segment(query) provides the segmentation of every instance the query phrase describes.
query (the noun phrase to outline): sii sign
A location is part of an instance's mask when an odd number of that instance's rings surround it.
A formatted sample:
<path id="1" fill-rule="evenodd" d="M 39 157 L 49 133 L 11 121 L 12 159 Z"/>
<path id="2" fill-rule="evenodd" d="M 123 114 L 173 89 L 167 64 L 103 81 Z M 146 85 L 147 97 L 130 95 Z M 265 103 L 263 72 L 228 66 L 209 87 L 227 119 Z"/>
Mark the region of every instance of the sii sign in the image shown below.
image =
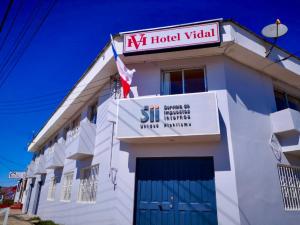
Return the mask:
<path id="1" fill-rule="evenodd" d="M 135 33 L 124 33 L 124 48 L 123 50 L 124 54 L 148 52 L 155 51 L 159 51 L 165 49 L 169 49 L 212 44 L 216 44 L 220 43 L 219 24 L 218 22 L 212 22 L 214 23 L 199 24 L 188 26 L 168 28 L 157 30 L 148 31 Z"/>

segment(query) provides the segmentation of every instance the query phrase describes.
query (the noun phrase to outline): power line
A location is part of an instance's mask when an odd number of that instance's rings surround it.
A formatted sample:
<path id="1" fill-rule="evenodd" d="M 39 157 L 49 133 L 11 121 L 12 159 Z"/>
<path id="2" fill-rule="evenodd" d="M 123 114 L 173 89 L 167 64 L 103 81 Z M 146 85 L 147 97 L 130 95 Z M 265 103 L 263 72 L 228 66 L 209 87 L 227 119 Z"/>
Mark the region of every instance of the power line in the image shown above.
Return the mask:
<path id="1" fill-rule="evenodd" d="M 0 105 L 19 104 L 19 103 L 37 101 L 43 101 L 39 99 L 53 97 L 61 93 L 65 94 L 67 90 L 60 90 L 58 91 L 51 92 L 46 94 L 33 97 L 32 97 L 28 99 L 21 99 L 13 101 L 11 100 L 2 100 L 0 101 Z M 110 80 L 112 76 L 114 76 L 118 74 L 114 74 L 108 77 L 103 77 L 99 79 L 97 79 L 86 84 L 83 84 L 75 86 L 77 88 L 85 87 L 89 85 L 90 84 L 97 83 L 101 81 L 105 81 L 106 82 Z M 94 86 L 86 89 L 85 90 L 85 91 L 90 90 L 97 88 L 99 88 L 99 86 Z M 72 91 L 71 93 L 73 94 L 81 92 L 82 91 Z M 5 104 L 2 104 L 3 103 Z"/>
<path id="2" fill-rule="evenodd" d="M 60 100 L 55 100 L 51 99 L 45 100 L 46 99 L 40 100 L 42 99 L 37 99 L 34 101 L 32 101 L 20 103 L 11 103 L 1 104 L 0 102 L 0 107 L 1 111 L 6 110 L 17 109 L 21 107 L 21 108 L 26 106 L 27 107 L 34 107 L 45 106 L 59 103 Z M 69 101 L 77 100 L 87 96 L 93 95 L 97 94 L 93 92 L 94 93 L 90 93 L 82 95 L 76 98 L 65 98 L 65 100 L 60 102 L 62 102 L 65 103 Z M 99 86 L 95 86 L 91 87 L 84 90 L 87 91 L 95 89 L 99 89 Z M 103 91 L 106 91 L 111 89 L 109 86 L 108 88 L 103 88 L 99 90 Z M 110 78 L 102 78 L 101 80 L 100 78 L 97 82 L 100 80 L 104 81 L 105 80 L 109 81 Z M 81 92 L 79 91 L 75 91 L 77 92 L 72 92 L 72 94 Z M 83 86 L 87 86 L 89 84 L 87 84 Z"/>
<path id="3" fill-rule="evenodd" d="M 39 108 L 43 106 L 54 106 L 58 104 L 59 102 L 59 100 L 55 101 L 57 102 L 43 102 L 43 101 L 40 103 L 45 103 L 46 104 L 31 105 L 27 105 L 27 107 L 33 107 L 33 108 L 37 107 Z M 6 110 L 10 110 L 23 109 L 24 105 L 13 105 L 9 107 L 7 107 L 7 106 L 3 108 L 0 107 L 1 112 L 0 113 Z M 79 100 L 82 98 L 93 95 L 97 94 L 95 93 L 88 93 L 90 94 L 85 94 L 77 98 L 73 98 L 67 99 L 62 103 L 67 103 L 68 101 Z M 111 89 L 109 88 L 103 88 L 105 89 L 101 89 L 101 91 L 106 91 Z M 76 104 L 74 103 L 70 103 L 69 105 Z M 98 86 L 97 88 L 99 88 Z M 41 102 L 37 102 L 39 103 Z M 76 103 L 78 103 L 77 101 Z M 14 112 L 13 110 L 12 112 Z"/>
<path id="4" fill-rule="evenodd" d="M 24 5 L 23 3 L 25 2 L 22 0 L 20 0 L 20 3 L 16 13 L 12 20 L 12 22 L 11 22 L 7 32 L 4 38 L 3 39 L 2 43 L 0 45 L 0 51 L 1 51 L 3 47 L 6 42 L 9 35 L 12 30 L 12 29 L 14 26 L 15 22 L 17 18 L 17 17 L 21 11 L 21 10 Z"/>
<path id="5" fill-rule="evenodd" d="M 1 165 L 4 166 L 7 170 L 12 171 L 12 169 L 5 164 L 6 163 L 0 162 L 0 167 Z"/>
<path id="6" fill-rule="evenodd" d="M 1 63 L 0 74 L 1 74 L 7 66 L 12 59 L 19 46 L 22 42 L 22 40 L 26 34 L 32 23 L 33 23 L 34 19 L 38 12 L 38 8 L 42 6 L 41 5 L 42 1 L 37 1 L 37 2 L 31 14 L 27 19 L 21 31 L 18 35 L 15 41 L 9 51 L 5 59 L 4 58 L 2 65 Z M 5 79 L 5 74 L 4 73 L 1 77 L 0 75 L 0 82 L 4 77 Z"/>
<path id="7" fill-rule="evenodd" d="M 18 163 L 9 159 L 5 158 L 4 156 L 0 155 L 0 161 L 1 159 L 16 165 L 24 167 L 25 166 L 27 165 L 19 163 Z"/>
<path id="8" fill-rule="evenodd" d="M 33 110 L 24 111 L 4 112 L 0 112 L 0 116 L 4 116 L 5 115 L 9 116 L 13 115 L 17 115 L 29 113 L 41 112 L 42 111 L 53 110 L 54 105 L 53 107 L 49 108 L 37 108 Z M 85 99 L 84 101 L 74 102 L 76 103 L 71 103 L 68 105 L 67 105 L 63 107 L 68 107 L 72 105 L 76 105 L 77 104 L 86 102 Z M 107 94 L 98 96 L 98 97 L 102 97 L 109 96 L 112 94 L 110 93 Z M 89 95 L 91 95 L 90 93 Z M 93 94 L 94 96 L 94 93 Z"/>
<path id="9" fill-rule="evenodd" d="M 14 55 L 14 54 L 18 48 L 22 40 L 27 32 L 33 21 L 38 12 L 38 7 L 42 6 L 41 5 L 41 1 L 37 1 L 37 3 L 32 11 L 33 11 L 26 21 L 25 24 L 21 30 L 9 51 L 5 59 L 1 65 L 0 73 L 1 73 Z M 1 77 L 0 79 L 2 79 Z"/>
<path id="10" fill-rule="evenodd" d="M 13 4 L 14 0 L 10 0 L 10 1 L 7 8 L 1 23 L 0 26 L 0 31 L 1 33 L 3 28 L 9 13 Z"/>
<path id="11" fill-rule="evenodd" d="M 50 13 L 54 7 L 57 1 L 58 0 L 54 0 L 47 10 L 47 11 L 45 15 L 42 19 L 37 28 L 34 32 L 26 46 L 23 49 L 23 50 L 17 59 L 15 63 L 12 67 L 4 77 L 0 83 L 0 88 L 1 88 L 10 75 L 13 70 L 18 63 L 25 52 L 30 45 L 35 36 L 39 31 L 44 23 L 48 17 Z"/>

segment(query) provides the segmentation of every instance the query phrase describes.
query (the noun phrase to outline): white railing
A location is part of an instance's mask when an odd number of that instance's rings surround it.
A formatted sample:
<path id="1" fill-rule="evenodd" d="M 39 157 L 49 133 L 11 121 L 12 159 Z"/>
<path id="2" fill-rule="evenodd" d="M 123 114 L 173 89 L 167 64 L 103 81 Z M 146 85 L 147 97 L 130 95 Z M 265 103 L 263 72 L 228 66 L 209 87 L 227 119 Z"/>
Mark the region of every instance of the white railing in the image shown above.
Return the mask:
<path id="1" fill-rule="evenodd" d="M 77 137 L 79 133 L 79 126 L 76 126 L 78 127 L 71 129 L 73 130 L 68 131 L 67 136 L 66 144 L 68 144 L 72 142 Z"/>
<path id="2" fill-rule="evenodd" d="M 4 214 L 4 219 L 2 224 L 5 225 L 7 225 L 9 212 L 10 210 L 10 208 L 3 208 L 5 209 L 0 209 L 0 215 L 3 214 Z"/>
<path id="3" fill-rule="evenodd" d="M 300 209 L 300 167 L 297 167 L 279 164 L 278 167 L 278 171 L 281 189 L 283 200 L 285 210 L 294 211 L 299 211 Z"/>
<path id="4" fill-rule="evenodd" d="M 48 151 L 45 158 L 47 159 L 45 160 L 47 165 L 48 163 L 49 165 L 49 163 L 52 159 L 54 155 L 54 144 L 51 148 L 51 151 Z"/>

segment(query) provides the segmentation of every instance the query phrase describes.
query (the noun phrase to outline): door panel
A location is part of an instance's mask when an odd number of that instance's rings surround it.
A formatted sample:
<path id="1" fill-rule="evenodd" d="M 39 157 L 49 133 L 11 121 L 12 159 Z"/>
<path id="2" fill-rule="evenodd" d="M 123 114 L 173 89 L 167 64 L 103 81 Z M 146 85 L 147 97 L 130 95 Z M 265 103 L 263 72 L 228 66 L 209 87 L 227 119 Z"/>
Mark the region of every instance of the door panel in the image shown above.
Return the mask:
<path id="1" fill-rule="evenodd" d="M 217 225 L 217 219 L 213 161 L 213 157 L 203 157 L 201 158 L 143 158 L 137 159 L 136 186 L 136 201 L 135 224 L 138 225 L 210 225 Z"/>

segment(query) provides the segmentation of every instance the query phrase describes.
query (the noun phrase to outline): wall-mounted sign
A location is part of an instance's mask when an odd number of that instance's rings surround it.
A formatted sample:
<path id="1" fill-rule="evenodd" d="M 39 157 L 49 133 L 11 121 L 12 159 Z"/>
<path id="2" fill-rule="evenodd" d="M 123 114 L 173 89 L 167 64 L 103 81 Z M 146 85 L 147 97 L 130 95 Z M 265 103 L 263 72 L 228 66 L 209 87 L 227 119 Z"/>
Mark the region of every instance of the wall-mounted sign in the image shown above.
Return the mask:
<path id="1" fill-rule="evenodd" d="M 118 105 L 117 132 L 117 138 L 124 141 L 131 142 L 151 142 L 180 141 L 185 140 L 192 141 L 215 140 L 219 139 L 220 134 L 218 110 L 215 92 L 207 92 L 205 93 L 199 93 L 167 96 L 145 97 L 130 99 L 123 99 L 119 100 Z"/>
<path id="2" fill-rule="evenodd" d="M 26 174 L 27 173 L 23 172 L 10 171 L 9 174 L 8 178 L 11 179 L 20 179 L 25 178 Z"/>
<path id="3" fill-rule="evenodd" d="M 154 30 L 141 32 L 127 33 L 124 34 L 124 47 L 123 51 L 124 55 L 148 53 L 155 51 L 161 51 L 173 49 L 178 50 L 176 49 L 184 48 L 197 47 L 205 45 L 219 44 L 220 42 L 219 22 L 211 22 L 211 23 L 188 25 L 190 26 L 177 27 Z"/>

